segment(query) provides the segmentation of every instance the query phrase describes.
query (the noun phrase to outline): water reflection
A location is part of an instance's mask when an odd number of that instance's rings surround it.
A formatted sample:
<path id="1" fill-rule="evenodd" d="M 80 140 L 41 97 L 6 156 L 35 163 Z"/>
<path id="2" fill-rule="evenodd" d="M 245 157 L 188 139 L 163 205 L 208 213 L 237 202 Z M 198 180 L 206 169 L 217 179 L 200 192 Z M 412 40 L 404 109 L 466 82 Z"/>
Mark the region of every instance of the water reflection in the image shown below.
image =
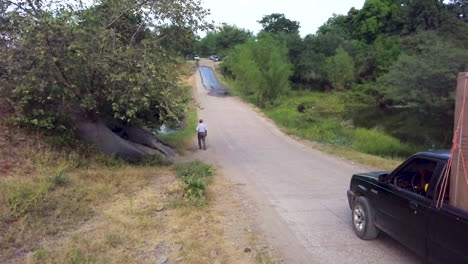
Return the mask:
<path id="1" fill-rule="evenodd" d="M 383 131 L 386 133 L 399 139 L 403 142 L 409 143 L 423 147 L 427 149 L 443 149 L 450 148 L 453 135 L 453 118 L 450 114 L 442 113 L 427 112 L 417 108 L 398 108 L 384 109 L 373 107 L 347 107 L 346 111 L 343 112 L 341 118 L 348 120 L 352 120 L 355 126 L 371 129 L 375 128 Z"/>

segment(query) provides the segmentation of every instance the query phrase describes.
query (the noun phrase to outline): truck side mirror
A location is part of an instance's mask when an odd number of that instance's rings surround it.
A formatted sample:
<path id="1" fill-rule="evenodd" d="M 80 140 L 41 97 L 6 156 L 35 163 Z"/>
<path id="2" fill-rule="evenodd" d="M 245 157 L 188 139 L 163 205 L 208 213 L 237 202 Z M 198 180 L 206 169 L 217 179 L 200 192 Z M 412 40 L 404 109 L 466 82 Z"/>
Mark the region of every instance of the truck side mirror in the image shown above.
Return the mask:
<path id="1" fill-rule="evenodd" d="M 380 174 L 378 177 L 378 182 L 381 183 L 388 183 L 389 181 L 389 173 L 382 173 L 384 174 Z"/>

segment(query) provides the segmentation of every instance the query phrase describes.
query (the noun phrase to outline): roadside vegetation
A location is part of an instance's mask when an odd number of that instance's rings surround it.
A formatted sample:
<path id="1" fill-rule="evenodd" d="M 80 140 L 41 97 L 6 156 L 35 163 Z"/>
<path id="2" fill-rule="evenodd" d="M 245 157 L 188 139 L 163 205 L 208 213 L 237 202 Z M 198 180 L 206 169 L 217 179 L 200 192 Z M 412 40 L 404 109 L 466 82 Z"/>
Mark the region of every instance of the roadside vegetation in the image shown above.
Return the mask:
<path id="1" fill-rule="evenodd" d="M 345 146 L 357 151 L 370 154 L 389 157 L 395 157 L 399 155 L 410 155 L 416 150 L 415 146 L 403 143 L 396 139 L 376 129 L 355 128 L 352 121 L 342 119 L 341 114 L 345 111 L 346 99 L 346 95 L 341 93 L 297 92 L 292 92 L 289 96 L 281 100 L 273 106 L 264 109 L 265 113 L 276 122 L 287 129 L 291 133 L 306 139 L 333 145 Z"/>
<path id="2" fill-rule="evenodd" d="M 300 22 L 290 20 L 280 13 L 264 16 L 259 22 L 264 29 L 256 36 L 250 36 L 243 43 L 233 46 L 218 70 L 238 95 L 258 106 L 273 120 L 291 134 L 320 143 L 332 152 L 348 152 L 353 151 L 387 158 L 398 159 L 417 151 L 450 147 L 453 124 L 454 94 L 457 74 L 468 70 L 468 46 L 467 7 L 463 1 L 447 1 L 366 0 L 362 9 L 351 8 L 347 15 L 333 15 L 316 33 L 301 37 L 299 33 Z M 349 115 L 350 108 L 361 109 L 361 112 L 381 112 L 380 116 L 367 115 L 376 120 L 372 126 L 362 124 L 362 118 Z M 271 50 L 271 54 L 262 53 L 262 49 Z M 404 115 L 413 116 L 404 120 Z M 207 45 L 202 39 L 200 45 Z"/>
<path id="3" fill-rule="evenodd" d="M 158 135 L 160 139 L 167 143 L 179 153 L 184 154 L 194 149 L 192 147 L 195 134 L 195 130 L 198 123 L 197 109 L 194 100 L 190 100 L 185 107 L 185 112 L 182 119 L 176 122 L 175 126 L 175 130 L 165 134 L 161 133 Z M 193 75 L 197 69 L 197 64 L 193 61 L 188 61 L 180 64 L 179 69 L 183 78 L 181 85 L 187 90 L 187 93 L 192 93 L 194 88 L 193 87 Z"/>
<path id="4" fill-rule="evenodd" d="M 196 107 L 193 102 L 188 104 L 185 116 L 182 122 L 178 124 L 179 128 L 175 131 L 165 134 L 159 134 L 159 138 L 170 145 L 172 147 L 179 153 L 183 154 L 193 149 L 192 144 L 193 146 L 194 135 L 198 120 L 197 115 Z"/>
<path id="5" fill-rule="evenodd" d="M 213 167 L 200 162 L 172 165 L 171 161 L 156 155 L 141 159 L 129 161 L 101 154 L 96 148 L 81 141 L 76 128 L 77 119 L 90 122 L 117 123 L 126 126 L 141 126 L 152 132 L 163 124 L 181 124 L 181 130 L 161 137 L 182 152 L 188 149 L 187 143 L 193 136 L 196 123 L 196 107 L 190 99 L 191 87 L 189 78 L 196 68 L 194 63 L 186 63 L 184 58 L 193 53 L 196 31 L 211 27 L 204 19 L 208 12 L 195 0 L 170 1 L 106 0 L 84 3 L 72 0 L 64 2 L 40 0 L 36 1 L 0 1 L 0 135 L 0 263 L 153 263 L 166 261 L 201 264 L 214 262 L 231 263 L 243 257 L 253 262 L 253 255 L 234 248 L 226 239 L 224 209 L 216 199 L 221 187 L 212 186 L 215 180 Z M 240 236 L 245 232 L 243 226 L 235 233 Z"/>
<path id="6" fill-rule="evenodd" d="M 182 121 L 191 95 L 181 84 L 179 66 L 182 58 L 193 51 L 195 40 L 194 31 L 208 29 L 209 25 L 205 20 L 208 11 L 201 7 L 199 2 L 190 0 L 161 2 L 157 1 L 122 0 L 113 1 L 103 0 L 86 4 L 73 0 L 59 3 L 49 0 L 33 1 L 1 1 L 0 6 L 1 32 L 0 63 L 0 94 L 14 108 L 13 119 L 23 127 L 46 130 L 59 134 L 73 134 L 75 126 L 83 120 L 91 122 L 100 121 L 106 124 L 154 128 L 166 123 Z"/>
<path id="7" fill-rule="evenodd" d="M 177 164 L 175 167 L 177 176 L 181 182 L 181 187 L 183 192 L 181 197 L 175 201 L 176 204 L 181 205 L 187 204 L 200 206 L 206 204 L 207 200 L 206 192 L 207 187 L 211 180 L 211 176 L 213 175 L 213 168 L 199 161 L 193 161 L 193 162 Z"/>
<path id="8" fill-rule="evenodd" d="M 227 222 L 233 223 L 222 204 L 215 200 L 219 193 L 226 192 L 222 183 L 216 183 L 213 167 L 198 161 L 171 165 L 156 159 L 133 164 L 100 154 L 86 145 L 74 144 L 72 148 L 51 144 L 56 139 L 39 132 L 27 132 L 8 122 L 2 117 L 0 121 L 0 226 L 0 263 L 153 263 L 166 257 L 172 262 L 179 260 L 186 263 L 209 263 L 218 260 L 224 263 L 234 263 L 237 258 L 246 258 L 245 263 L 255 263 L 255 255 L 249 256 L 240 249 L 233 248 L 231 241 L 227 240 L 225 230 Z M 241 222 L 237 236 L 243 236 L 245 226 Z M 264 260 L 269 255 L 262 253 Z"/>

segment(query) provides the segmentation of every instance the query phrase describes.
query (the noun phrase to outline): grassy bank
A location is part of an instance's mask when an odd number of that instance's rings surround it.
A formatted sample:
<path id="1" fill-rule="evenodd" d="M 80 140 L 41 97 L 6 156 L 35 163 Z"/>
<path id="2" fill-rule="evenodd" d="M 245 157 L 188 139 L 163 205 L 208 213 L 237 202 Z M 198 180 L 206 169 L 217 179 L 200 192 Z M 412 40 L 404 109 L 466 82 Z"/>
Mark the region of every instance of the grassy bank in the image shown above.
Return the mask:
<path id="1" fill-rule="evenodd" d="M 215 249 L 221 261 L 228 259 L 223 242 L 223 227 L 217 212 L 212 212 L 210 193 L 213 170 L 211 166 L 198 162 L 169 166 L 152 161 L 146 161 L 141 164 L 132 164 L 101 155 L 84 147 L 72 149 L 57 149 L 45 143 L 48 139 L 39 134 L 31 135 L 0 123 L 0 169 L 1 173 L 0 182 L 0 263 L 154 263 L 165 256 L 172 261 L 183 258 L 186 263 L 205 263 L 214 261 L 209 252 Z"/>
<path id="2" fill-rule="evenodd" d="M 160 138 L 167 143 L 177 150 L 178 152 L 183 154 L 190 151 L 194 149 L 192 142 L 195 135 L 195 132 L 198 121 L 198 117 L 197 112 L 196 105 L 194 101 L 193 101 L 188 104 L 186 111 L 186 115 L 181 125 L 181 129 L 172 133 L 159 135 Z M 182 83 L 186 88 L 189 94 L 193 94 L 194 84 L 193 75 L 197 69 L 197 61 L 188 61 L 178 66 L 180 67 L 179 71 L 180 71 L 183 78 Z"/>
<path id="3" fill-rule="evenodd" d="M 341 118 L 340 115 L 344 111 L 346 102 L 343 94 L 335 93 L 305 92 L 292 92 L 288 97 L 284 97 L 273 105 L 264 109 L 265 114 L 289 133 L 296 136 L 312 141 L 322 143 L 318 148 L 339 156 L 372 166 L 388 169 L 394 168 L 403 158 L 417 151 L 416 147 L 405 143 L 376 129 L 370 129 L 355 127 L 352 122 Z"/>
<path id="4" fill-rule="evenodd" d="M 195 104 L 193 102 L 189 104 L 187 109 L 186 118 L 183 120 L 182 129 L 168 134 L 163 134 L 159 135 L 160 138 L 174 148 L 180 153 L 184 153 L 193 150 L 193 146 L 192 142 L 194 137 L 198 119 L 196 108 Z"/>
<path id="5" fill-rule="evenodd" d="M 157 168 L 147 165 L 133 165 L 98 154 L 93 151 L 86 151 L 81 147 L 59 151 L 45 143 L 47 139 L 39 135 L 33 137 L 14 128 L 6 129 L 7 133 L 0 136 L 3 141 L 2 149 L 9 151 L 0 153 L 0 157 L 3 174 L 0 180 L 0 237 L 0 263 L 19 262 L 15 259 L 28 253 L 39 249 L 42 241 L 47 238 L 52 238 L 73 229 L 96 216 L 100 206 L 112 200 L 117 195 L 128 195 L 148 184 L 155 173 L 160 173 L 163 169 Z M 3 123 L 0 127 L 5 128 Z"/>
<path id="6" fill-rule="evenodd" d="M 407 144 L 377 129 L 370 129 L 355 127 L 353 123 L 340 117 L 345 110 L 345 105 L 354 103 L 347 99 L 346 94 L 302 91 L 292 91 L 287 95 L 261 110 L 288 134 L 308 140 L 313 147 L 340 157 L 369 166 L 385 169 L 393 169 L 405 158 L 418 150 L 417 146 Z M 218 71 L 218 78 L 231 89 L 232 94 L 240 96 L 248 102 L 253 103 L 252 98 L 241 94 L 234 81 L 225 79 Z"/>

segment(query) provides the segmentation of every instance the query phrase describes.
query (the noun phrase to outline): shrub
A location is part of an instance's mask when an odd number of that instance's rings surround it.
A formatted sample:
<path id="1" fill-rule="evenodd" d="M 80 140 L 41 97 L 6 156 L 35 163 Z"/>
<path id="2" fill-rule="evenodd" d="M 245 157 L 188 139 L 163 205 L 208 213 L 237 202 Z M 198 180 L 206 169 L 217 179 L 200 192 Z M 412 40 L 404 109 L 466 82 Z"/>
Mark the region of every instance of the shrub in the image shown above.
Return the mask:
<path id="1" fill-rule="evenodd" d="M 289 79 L 292 75 L 292 67 L 287 58 L 287 47 L 278 41 L 270 34 L 263 33 L 259 35 L 256 40 L 251 40 L 244 44 L 237 46 L 232 53 L 230 58 L 226 63 L 227 69 L 233 73 L 235 81 L 241 93 L 245 96 L 253 96 L 257 105 L 261 107 L 265 107 L 269 103 L 273 102 L 282 95 L 287 94 L 290 89 L 290 84 Z"/>
<path id="2" fill-rule="evenodd" d="M 207 184 L 206 180 L 196 175 L 190 175 L 182 178 L 182 184 L 181 184 L 183 191 L 184 198 L 186 198 L 191 202 L 195 204 L 205 202 L 206 198 L 205 196 L 205 192 L 207 185 Z"/>
<path id="3" fill-rule="evenodd" d="M 213 173 L 213 168 L 210 166 L 199 161 L 193 161 L 193 162 L 177 164 L 175 167 L 177 177 L 181 179 L 181 185 L 183 192 L 183 197 L 191 204 L 200 205 L 206 202 L 206 189 L 208 185 L 209 180 Z"/>

